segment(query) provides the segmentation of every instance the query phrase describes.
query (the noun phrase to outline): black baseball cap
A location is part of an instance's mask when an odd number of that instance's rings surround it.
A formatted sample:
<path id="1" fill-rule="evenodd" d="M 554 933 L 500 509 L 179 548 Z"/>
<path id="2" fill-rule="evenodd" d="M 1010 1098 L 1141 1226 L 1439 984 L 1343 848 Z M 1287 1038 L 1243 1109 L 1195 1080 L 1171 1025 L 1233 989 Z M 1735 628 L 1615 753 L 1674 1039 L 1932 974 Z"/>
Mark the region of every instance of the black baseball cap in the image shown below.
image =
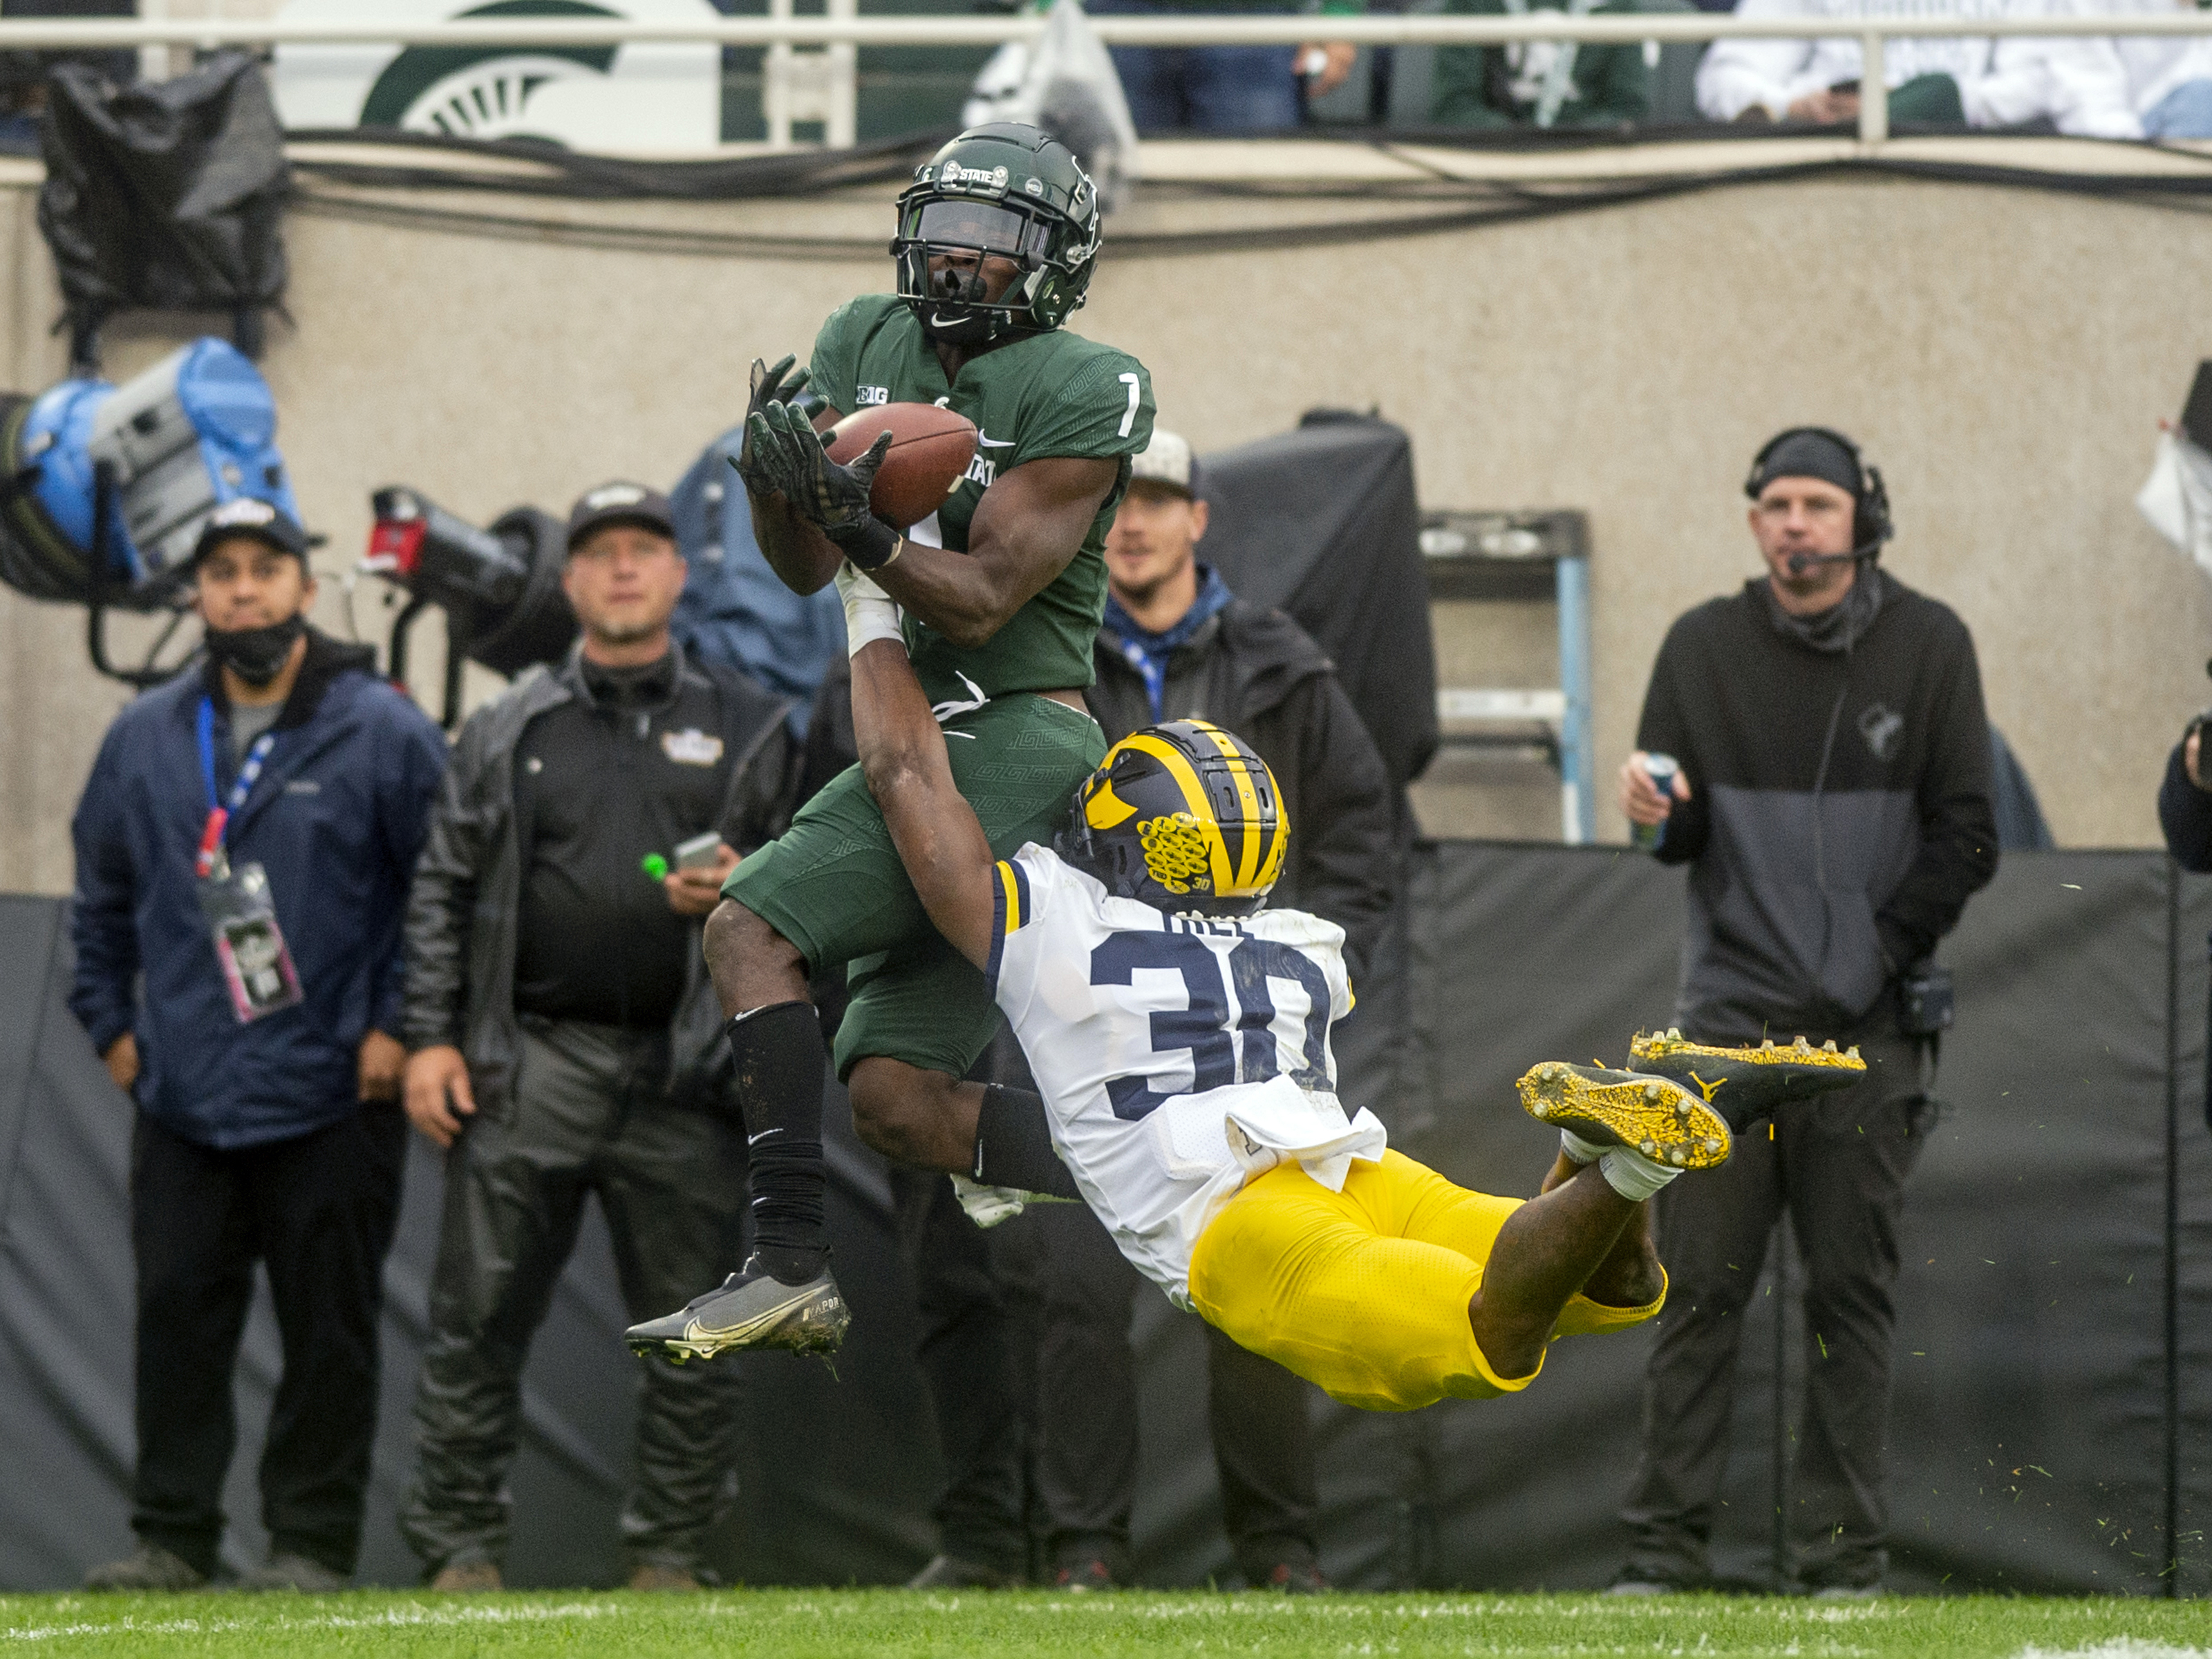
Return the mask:
<path id="1" fill-rule="evenodd" d="M 241 496 L 219 505 L 210 514 L 194 544 L 190 562 L 195 564 L 219 542 L 240 536 L 257 540 L 277 551 L 300 559 L 304 568 L 307 562 L 310 540 L 303 528 L 280 507 L 257 497 Z"/>
<path id="2" fill-rule="evenodd" d="M 580 542 L 604 526 L 622 522 L 642 526 L 673 541 L 676 538 L 672 506 L 666 496 L 656 490 L 630 482 L 616 480 L 599 486 L 580 495 L 572 507 L 567 526 L 565 548 L 572 552 Z"/>

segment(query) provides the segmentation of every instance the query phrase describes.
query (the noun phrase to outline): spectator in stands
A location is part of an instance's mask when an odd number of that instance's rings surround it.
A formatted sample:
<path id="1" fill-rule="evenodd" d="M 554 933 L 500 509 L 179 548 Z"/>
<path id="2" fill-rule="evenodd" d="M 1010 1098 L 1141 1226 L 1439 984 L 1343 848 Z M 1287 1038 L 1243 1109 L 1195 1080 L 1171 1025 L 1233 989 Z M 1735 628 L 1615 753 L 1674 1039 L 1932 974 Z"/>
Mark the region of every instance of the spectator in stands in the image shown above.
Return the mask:
<path id="1" fill-rule="evenodd" d="M 779 835 L 788 820 L 799 760 L 784 702 L 737 672 L 696 664 L 671 639 L 670 618 L 686 578 L 665 497 L 620 482 L 586 492 L 571 510 L 562 585 L 582 627 L 579 647 L 557 672 L 527 674 L 463 728 L 417 873 L 407 920 L 405 1111 L 417 1129 L 447 1152 L 443 1218 L 416 1413 L 419 1461 L 403 1529 L 440 1590 L 496 1589 L 510 1517 L 507 1480 L 520 1429 L 520 1372 L 592 1193 L 599 1194 L 632 1318 L 677 1304 L 742 1255 L 745 1149 L 731 1103 L 719 1012 L 702 957 L 701 922 L 740 855 Z M 730 1477 L 737 1426 L 732 1367 L 653 1365 L 643 1372 L 633 1486 L 620 1522 L 632 1589 L 696 1589 L 702 1547 Z M 696 864 L 673 849 L 718 832 L 710 856 Z M 653 854 L 678 866 L 657 878 L 640 863 Z"/>
<path id="2" fill-rule="evenodd" d="M 2133 117 L 2124 106 L 2117 82 L 2095 70 L 2085 44 L 2055 39 L 1967 35 L 1954 37 L 1891 37 L 1885 44 L 1883 61 L 1891 123 L 1997 129 L 2049 119 L 2065 131 L 2088 136 L 2132 137 Z M 1858 119 L 1863 46 L 1856 35 L 1816 40 L 1729 40 L 1716 41 L 1701 63 L 1695 80 L 1698 110 L 1717 121 L 1787 121 L 1841 125 Z M 1913 12 L 1916 16 L 1955 11 L 1964 26 L 1987 18 L 2045 15 L 2057 0 L 1928 0 Z M 1857 19 L 1869 9 L 1863 0 L 1740 0 L 1735 15 L 1747 17 L 1831 16 L 1841 22 Z"/>
<path id="3" fill-rule="evenodd" d="M 1620 125 L 1643 120 L 1649 111 L 1650 76 L 1641 43 L 1606 46 L 1560 41 L 1535 41 L 1507 46 L 1446 47 L 1437 52 L 1431 112 L 1437 122 L 1477 127 L 1582 128 Z M 1541 15 L 1559 6 L 1529 7 L 1524 0 L 1446 0 L 1445 12 L 1463 15 Z M 1633 13 L 1640 9 L 1634 0 L 1570 0 L 1565 9 L 1573 15 Z"/>
<path id="4" fill-rule="evenodd" d="M 2203 36 L 2129 36 L 2081 38 L 2066 42 L 2061 72 L 2069 108 L 2059 118 L 2060 131 L 2100 137 L 2162 140 L 2212 138 L 2212 38 Z M 2127 16 L 2197 11 L 2189 0 L 2057 0 L 2054 9 L 2064 15 Z"/>
<path id="5" fill-rule="evenodd" d="M 109 729 L 76 813 L 75 974 L 69 1002 L 114 1080 L 136 1103 L 130 1188 L 137 1290 L 135 1553 L 88 1575 L 94 1590 L 179 1590 L 204 1586 L 216 1571 L 224 1524 L 221 1495 L 236 1440 L 233 1375 L 259 1259 L 268 1273 L 284 1359 L 259 1474 L 271 1553 L 246 1587 L 324 1591 L 344 1587 L 355 1566 L 375 1424 L 381 1273 L 398 1212 L 404 1133 L 399 1113 L 400 913 L 446 754 L 437 727 L 375 674 L 371 650 L 335 643 L 305 623 L 315 591 L 304 532 L 277 507 L 242 499 L 216 510 L 193 552 L 194 599 L 205 627 L 206 663 L 130 703 Z"/>
<path id="6" fill-rule="evenodd" d="M 1316 912 L 1347 929 L 1346 957 L 1357 979 L 1390 909 L 1394 816 L 1384 763 L 1318 646 L 1285 614 L 1239 599 L 1195 554 L 1208 520 L 1187 441 L 1160 430 L 1140 457 L 1106 546 L 1110 591 L 1088 702 L 1109 743 L 1157 721 L 1188 718 L 1212 720 L 1251 742 L 1274 770 L 1293 832 L 1288 864 L 1269 902 Z M 1123 1578 L 1136 1469 L 1136 1383 L 1127 1332 L 1139 1279 L 1088 1208 L 1055 1205 L 1037 1210 L 1040 1346 L 1036 1364 L 1038 1503 L 1049 1531 L 1053 1582 L 1064 1587 L 1101 1588 Z M 1226 1527 L 1246 1583 L 1292 1591 L 1322 1588 L 1313 1532 L 1316 1500 L 1307 1384 L 1206 1328 L 1210 1414 Z"/>
<path id="7" fill-rule="evenodd" d="M 1759 453 L 1747 481 L 1750 525 L 1769 574 L 1677 619 L 1660 650 L 1620 794 L 1634 823 L 1663 827 L 1660 860 L 1689 866 L 1688 937 L 1674 1018 L 1693 1041 L 1728 1044 L 1804 1036 L 1859 1048 L 1870 1074 L 1853 1087 L 1775 1115 L 1772 1134 L 1742 1135 L 1729 1164 L 1708 1182 L 1677 1183 L 1658 1200 L 1659 1245 L 1671 1282 L 1645 1383 L 1643 1454 L 1625 1513 L 1632 1544 L 1615 1590 L 1650 1594 L 1701 1583 L 1727 1448 L 1741 1315 L 1759 1277 L 1771 1230 L 1786 1209 L 1806 1265 L 1807 1386 L 1789 1516 L 1803 1587 L 1831 1597 L 1873 1594 L 1886 1568 L 1883 1465 L 1902 1193 L 1924 1133 L 1923 1042 L 1901 1032 L 1897 985 L 1931 953 L 1998 861 L 1990 796 L 1991 744 L 1972 639 L 1955 613 L 1883 574 L 1875 561 L 1890 526 L 1881 483 L 1848 441 L 1822 428 L 1782 433 Z M 1674 756 L 1681 768 L 1668 797 L 1652 785 L 1645 750 Z"/>
<path id="8" fill-rule="evenodd" d="M 1291 130 L 1302 124 L 1304 100 L 1332 92 L 1349 77 L 1358 53 L 1349 43 L 1315 41 L 1294 47 L 1228 46 L 1190 47 L 1115 46 L 1109 51 L 1136 128 L 1146 133 L 1183 131 L 1253 135 Z M 1248 15 L 1291 12 L 1303 8 L 1277 0 L 1096 0 L 1087 9 L 1092 15 L 1193 15 L 1216 13 Z M 1324 0 L 1323 13 L 1364 10 L 1364 0 Z"/>
<path id="9" fill-rule="evenodd" d="M 2171 755 L 2157 801 L 2161 825 L 2169 854 L 2185 869 L 2197 873 L 2212 872 L 2212 779 L 2208 779 L 2203 768 L 2202 740 L 2204 721 L 2201 717 L 2193 720 Z"/>

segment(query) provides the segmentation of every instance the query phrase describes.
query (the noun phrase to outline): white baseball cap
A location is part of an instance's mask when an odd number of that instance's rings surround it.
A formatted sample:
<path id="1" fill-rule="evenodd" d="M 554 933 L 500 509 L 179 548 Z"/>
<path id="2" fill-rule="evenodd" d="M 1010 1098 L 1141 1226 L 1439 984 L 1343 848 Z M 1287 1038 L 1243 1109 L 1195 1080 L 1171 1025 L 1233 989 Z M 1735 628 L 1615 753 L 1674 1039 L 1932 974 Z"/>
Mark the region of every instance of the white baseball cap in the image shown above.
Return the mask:
<path id="1" fill-rule="evenodd" d="M 1189 441 L 1176 433 L 1156 428 L 1147 448 L 1133 459 L 1132 482 L 1146 482 L 1169 487 L 1188 496 L 1196 497 L 1197 467 Z"/>

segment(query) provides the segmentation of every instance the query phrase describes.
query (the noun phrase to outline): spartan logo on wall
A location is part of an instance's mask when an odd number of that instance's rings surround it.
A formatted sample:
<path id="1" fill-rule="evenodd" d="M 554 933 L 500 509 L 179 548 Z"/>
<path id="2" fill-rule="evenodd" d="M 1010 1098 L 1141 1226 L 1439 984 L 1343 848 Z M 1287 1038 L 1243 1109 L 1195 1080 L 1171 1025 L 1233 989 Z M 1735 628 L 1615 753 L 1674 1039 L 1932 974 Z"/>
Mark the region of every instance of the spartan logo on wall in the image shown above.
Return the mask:
<path id="1" fill-rule="evenodd" d="M 538 139 L 595 152 L 697 152 L 717 143 L 720 133 L 720 50 L 703 42 L 625 46 L 285 46 L 278 49 L 272 85 L 286 128 L 383 128 L 474 139 Z M 624 18 L 643 21 L 708 21 L 718 15 L 708 0 L 291 0 L 282 14 L 286 21 L 387 19 L 396 23 L 489 18 Z"/>

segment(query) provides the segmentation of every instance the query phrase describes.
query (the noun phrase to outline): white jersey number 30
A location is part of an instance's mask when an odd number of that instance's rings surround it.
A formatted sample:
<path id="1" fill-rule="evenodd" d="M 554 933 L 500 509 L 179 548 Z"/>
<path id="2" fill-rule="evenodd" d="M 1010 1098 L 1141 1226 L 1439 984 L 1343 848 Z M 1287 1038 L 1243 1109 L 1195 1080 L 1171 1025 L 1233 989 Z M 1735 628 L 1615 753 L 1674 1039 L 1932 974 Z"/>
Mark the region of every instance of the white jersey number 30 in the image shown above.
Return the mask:
<path id="1" fill-rule="evenodd" d="M 1188 1007 L 1150 1012 L 1151 1047 L 1155 1053 L 1188 1051 L 1194 1075 L 1188 1089 L 1153 1090 L 1154 1077 L 1125 1076 L 1109 1079 L 1106 1089 L 1116 1117 L 1137 1121 L 1179 1093 L 1200 1093 L 1235 1083 L 1265 1082 L 1279 1074 L 1277 1011 L 1270 981 L 1289 981 L 1304 990 L 1307 1006 L 1302 1022 L 1285 1010 L 1282 1038 L 1303 1057 L 1290 1075 L 1301 1088 L 1326 1091 L 1333 1086 L 1328 1066 L 1327 1036 L 1331 1012 L 1331 991 L 1321 968 L 1300 951 L 1283 942 L 1238 933 L 1226 957 L 1237 1006 L 1233 1014 L 1222 969 L 1223 957 L 1192 932 L 1115 932 L 1092 950 L 1090 981 L 1094 987 L 1131 986 L 1135 971 L 1153 970 L 1179 974 L 1188 994 Z"/>

